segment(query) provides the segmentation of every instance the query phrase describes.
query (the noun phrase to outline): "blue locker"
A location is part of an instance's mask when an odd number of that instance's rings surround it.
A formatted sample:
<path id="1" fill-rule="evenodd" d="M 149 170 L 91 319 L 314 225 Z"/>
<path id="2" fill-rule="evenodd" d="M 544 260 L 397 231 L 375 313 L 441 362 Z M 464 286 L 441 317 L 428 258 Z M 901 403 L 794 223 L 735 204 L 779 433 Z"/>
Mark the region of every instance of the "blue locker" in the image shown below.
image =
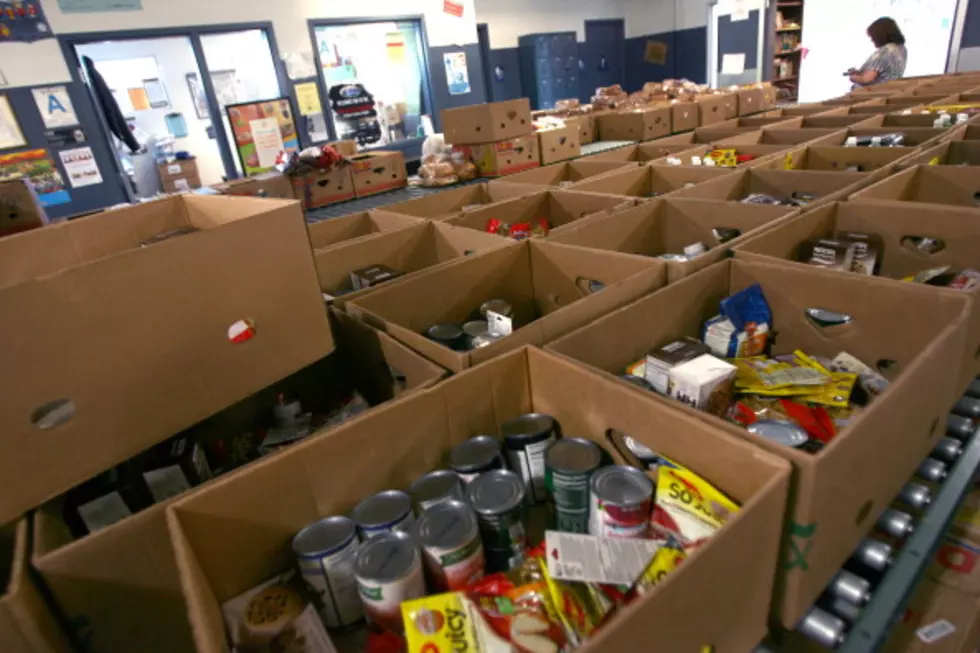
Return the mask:
<path id="1" fill-rule="evenodd" d="M 519 52 L 524 90 L 531 102 L 532 108 L 539 109 L 552 109 L 557 100 L 579 97 L 579 61 L 578 44 L 575 32 L 562 32 L 560 33 L 536 34 L 525 35 L 519 38 Z"/>

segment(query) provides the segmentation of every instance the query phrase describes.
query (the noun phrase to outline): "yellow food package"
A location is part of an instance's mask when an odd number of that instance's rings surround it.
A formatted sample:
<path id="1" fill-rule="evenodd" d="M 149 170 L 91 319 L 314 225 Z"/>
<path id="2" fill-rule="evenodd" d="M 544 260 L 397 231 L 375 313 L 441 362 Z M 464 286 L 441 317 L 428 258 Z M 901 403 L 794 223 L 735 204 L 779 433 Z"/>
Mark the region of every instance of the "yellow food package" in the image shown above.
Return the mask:
<path id="1" fill-rule="evenodd" d="M 569 638 L 575 646 L 579 646 L 602 624 L 605 619 L 615 608 L 611 601 L 602 593 L 594 583 L 568 582 L 554 579 L 548 572 L 547 564 L 541 561 L 541 570 L 548 588 L 551 604 L 555 606 L 560 620 Z"/>
<path id="2" fill-rule="evenodd" d="M 736 149 L 714 149 L 708 155 L 708 157 L 715 161 L 719 166 L 728 167 L 735 167 L 737 164 Z"/>
<path id="3" fill-rule="evenodd" d="M 733 359 L 728 361 L 737 367 L 735 386 L 737 390 L 747 393 L 766 394 L 773 390 L 792 390 L 791 394 L 797 394 L 798 386 L 807 386 L 798 392 L 806 392 L 816 386 L 824 385 L 832 380 L 829 372 L 821 371 L 810 366 L 780 361 L 759 356 Z M 781 395 L 786 393 L 776 393 Z"/>
<path id="4" fill-rule="evenodd" d="M 678 547 L 665 545 L 659 549 L 631 590 L 631 594 L 642 596 L 648 593 L 663 581 L 668 574 L 674 571 L 681 562 L 687 558 L 687 554 Z"/>
<path id="5" fill-rule="evenodd" d="M 848 408 L 850 401 L 850 396 L 859 375 L 847 372 L 831 372 L 818 362 L 797 349 L 794 353 L 798 361 L 812 369 L 830 376 L 832 381 L 810 392 L 801 394 L 794 398 L 803 402 L 837 408 Z"/>
<path id="6" fill-rule="evenodd" d="M 667 542 L 676 537 L 686 552 L 696 548 L 713 535 L 731 516 L 741 510 L 738 505 L 709 482 L 688 469 L 678 465 L 674 467 L 661 467 L 658 474 L 655 506 L 651 518 L 651 531 L 653 539 L 661 539 Z"/>

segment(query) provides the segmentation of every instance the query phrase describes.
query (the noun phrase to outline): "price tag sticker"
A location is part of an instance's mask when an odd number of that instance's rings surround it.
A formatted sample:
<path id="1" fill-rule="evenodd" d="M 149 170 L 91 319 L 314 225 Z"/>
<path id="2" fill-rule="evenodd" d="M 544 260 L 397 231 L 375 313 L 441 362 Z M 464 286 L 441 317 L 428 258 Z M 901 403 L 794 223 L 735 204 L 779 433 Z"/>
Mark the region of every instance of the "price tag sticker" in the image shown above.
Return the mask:
<path id="1" fill-rule="evenodd" d="M 511 318 L 495 312 L 489 309 L 486 314 L 489 335 L 496 337 L 503 337 L 511 335 L 513 329 Z"/>

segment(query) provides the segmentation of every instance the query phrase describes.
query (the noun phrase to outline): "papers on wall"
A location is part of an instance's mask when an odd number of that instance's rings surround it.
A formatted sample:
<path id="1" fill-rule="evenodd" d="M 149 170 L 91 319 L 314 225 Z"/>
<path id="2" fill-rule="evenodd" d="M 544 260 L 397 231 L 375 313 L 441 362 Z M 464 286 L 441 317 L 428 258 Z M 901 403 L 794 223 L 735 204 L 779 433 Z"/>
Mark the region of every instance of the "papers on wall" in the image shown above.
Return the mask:
<path id="1" fill-rule="evenodd" d="M 51 87 L 36 88 L 32 90 L 33 96 L 46 129 L 52 129 L 75 126 L 79 122 L 66 86 L 53 86 Z"/>
<path id="2" fill-rule="evenodd" d="M 63 166 L 69 178 L 69 182 L 74 189 L 93 185 L 101 184 L 103 179 L 93 153 L 90 147 L 83 147 L 59 152 Z"/>
<path id="3" fill-rule="evenodd" d="M 740 75 L 744 73 L 746 57 L 745 53 L 738 53 L 736 54 L 727 54 L 723 55 L 721 73 L 723 75 Z"/>
<path id="4" fill-rule="evenodd" d="M 27 146 L 27 144 L 8 99 L 6 95 L 0 95 L 0 150 Z"/>

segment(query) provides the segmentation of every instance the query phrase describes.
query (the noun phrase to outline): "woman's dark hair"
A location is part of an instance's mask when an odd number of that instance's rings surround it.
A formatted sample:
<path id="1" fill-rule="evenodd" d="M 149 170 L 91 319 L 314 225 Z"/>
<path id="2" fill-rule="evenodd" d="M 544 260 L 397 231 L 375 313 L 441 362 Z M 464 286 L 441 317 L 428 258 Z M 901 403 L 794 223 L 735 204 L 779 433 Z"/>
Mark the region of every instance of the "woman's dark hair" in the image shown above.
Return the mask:
<path id="1" fill-rule="evenodd" d="M 867 33 L 874 43 L 875 47 L 879 48 L 891 43 L 901 45 L 905 45 L 905 38 L 897 24 L 891 17 L 882 17 L 873 22 L 867 29 Z"/>

